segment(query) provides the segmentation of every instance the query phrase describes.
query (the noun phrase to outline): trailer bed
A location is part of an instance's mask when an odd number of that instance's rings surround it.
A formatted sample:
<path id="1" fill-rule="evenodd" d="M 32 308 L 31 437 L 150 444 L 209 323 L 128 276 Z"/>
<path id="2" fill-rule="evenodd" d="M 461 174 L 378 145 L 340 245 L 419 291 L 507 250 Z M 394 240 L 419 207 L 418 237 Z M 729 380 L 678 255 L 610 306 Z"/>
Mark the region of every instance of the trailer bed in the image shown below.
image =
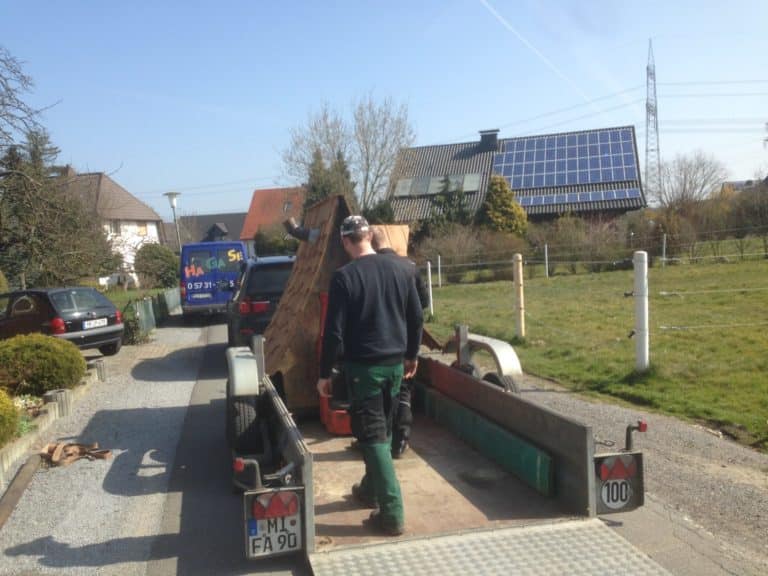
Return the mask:
<path id="1" fill-rule="evenodd" d="M 464 576 L 468 574 L 506 575 L 511 574 L 568 574 L 572 576 L 601 574 L 662 575 L 667 572 L 596 518 L 584 518 L 562 513 L 554 499 L 546 498 L 480 454 L 450 432 L 425 416 L 417 416 L 410 449 L 395 464 L 405 504 L 406 533 L 396 538 L 378 535 L 361 524 L 371 511 L 358 505 L 351 497 L 350 487 L 362 477 L 364 467 L 360 452 L 352 446 L 351 438 L 329 435 L 319 422 L 301 425 L 302 434 L 313 455 L 315 532 L 315 551 L 308 556 L 314 576 L 359 575 L 370 576 L 409 573 Z"/>
<path id="2" fill-rule="evenodd" d="M 434 535 L 481 528 L 490 528 L 566 520 L 573 518 L 562 513 L 554 500 L 545 498 L 494 463 L 488 460 L 450 432 L 425 416 L 417 415 L 410 449 L 395 464 L 403 495 L 406 518 L 406 532 L 400 539 Z M 361 524 L 371 511 L 359 506 L 351 497 L 351 486 L 362 477 L 364 469 L 361 453 L 352 446 L 352 438 L 329 435 L 319 422 L 301 425 L 301 432 L 313 456 L 316 552 L 384 539 Z"/>

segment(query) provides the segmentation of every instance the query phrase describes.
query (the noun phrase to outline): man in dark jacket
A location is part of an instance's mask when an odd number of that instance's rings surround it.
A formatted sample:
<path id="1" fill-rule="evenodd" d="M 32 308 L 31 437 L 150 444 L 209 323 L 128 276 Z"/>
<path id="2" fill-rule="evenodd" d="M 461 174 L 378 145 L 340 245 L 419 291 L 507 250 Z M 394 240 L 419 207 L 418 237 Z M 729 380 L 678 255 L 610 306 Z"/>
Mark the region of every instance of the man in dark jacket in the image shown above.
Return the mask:
<path id="1" fill-rule="evenodd" d="M 394 407 L 403 377 L 410 378 L 415 374 L 423 321 L 421 308 L 413 279 L 401 263 L 390 257 L 376 254 L 371 245 L 371 230 L 366 220 L 359 216 L 350 216 L 343 221 L 340 232 L 344 249 L 352 260 L 337 270 L 331 280 L 317 387 L 319 395 L 330 396 L 330 375 L 339 347 L 343 343 L 345 376 L 352 393 L 350 409 L 353 433 L 362 448 L 365 465 L 365 474 L 361 482 L 352 487 L 353 496 L 366 505 L 378 508 L 371 514 L 370 522 L 375 528 L 389 535 L 398 535 L 404 532 L 404 514 L 402 498 L 391 455 L 391 437 Z"/>
<path id="2" fill-rule="evenodd" d="M 401 385 L 395 414 L 392 438 L 392 458 L 400 458 L 408 448 L 413 420 L 411 407 L 412 379 L 404 379 Z M 425 309 L 429 307 L 429 292 L 414 262 L 397 254 L 392 248 L 387 235 L 382 228 L 373 225 L 372 246 L 378 254 L 387 255 L 398 260 L 414 278 L 421 308 Z"/>

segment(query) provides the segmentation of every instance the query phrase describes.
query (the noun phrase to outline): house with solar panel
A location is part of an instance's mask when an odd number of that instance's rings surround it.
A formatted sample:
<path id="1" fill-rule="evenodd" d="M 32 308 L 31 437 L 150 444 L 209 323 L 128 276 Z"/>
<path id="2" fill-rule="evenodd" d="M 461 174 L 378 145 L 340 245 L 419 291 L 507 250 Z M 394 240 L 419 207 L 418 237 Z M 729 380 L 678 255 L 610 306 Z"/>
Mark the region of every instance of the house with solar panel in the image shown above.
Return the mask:
<path id="1" fill-rule="evenodd" d="M 430 217 L 435 196 L 444 190 L 445 176 L 449 178 L 451 188 L 464 190 L 468 208 L 473 214 L 483 205 L 491 174 L 498 174 L 506 178 L 516 197 L 531 221 L 544 221 L 567 213 L 583 217 L 615 216 L 647 206 L 640 178 L 636 138 L 633 125 L 582 131 L 502 139 L 498 138 L 499 130 L 481 130 L 479 141 L 408 148 L 401 150 L 391 177 L 389 193 L 396 223 L 410 223 Z"/>

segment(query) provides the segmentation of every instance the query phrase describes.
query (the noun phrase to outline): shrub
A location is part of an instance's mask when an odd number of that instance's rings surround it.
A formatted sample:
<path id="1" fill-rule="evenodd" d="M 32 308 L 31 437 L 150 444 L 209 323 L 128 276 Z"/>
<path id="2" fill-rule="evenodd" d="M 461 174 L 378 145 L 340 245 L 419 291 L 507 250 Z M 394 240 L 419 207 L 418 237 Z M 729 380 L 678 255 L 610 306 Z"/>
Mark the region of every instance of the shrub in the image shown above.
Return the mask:
<path id="1" fill-rule="evenodd" d="M 6 278 L 1 269 L 0 271 L 0 293 L 4 293 L 8 291 L 8 283 Z"/>
<path id="2" fill-rule="evenodd" d="M 135 308 L 130 301 L 123 309 L 123 321 L 124 325 L 123 344 L 136 345 L 145 343 L 149 341 L 149 334 L 143 332 L 137 316 Z"/>
<path id="3" fill-rule="evenodd" d="M 0 390 L 0 447 L 3 446 L 16 435 L 19 423 L 19 413 L 9 395 L 4 390 Z"/>
<path id="4" fill-rule="evenodd" d="M 14 395 L 27 394 L 41 396 L 49 390 L 73 387 L 80 382 L 86 372 L 86 363 L 78 348 L 70 342 L 41 334 L 18 335 L 0 342 L 0 386 Z"/>
<path id="5" fill-rule="evenodd" d="M 170 249 L 159 244 L 149 243 L 142 246 L 136 253 L 134 264 L 134 269 L 140 277 L 141 284 L 147 288 L 158 287 L 172 287 L 177 284 L 179 277 L 179 259 Z"/>

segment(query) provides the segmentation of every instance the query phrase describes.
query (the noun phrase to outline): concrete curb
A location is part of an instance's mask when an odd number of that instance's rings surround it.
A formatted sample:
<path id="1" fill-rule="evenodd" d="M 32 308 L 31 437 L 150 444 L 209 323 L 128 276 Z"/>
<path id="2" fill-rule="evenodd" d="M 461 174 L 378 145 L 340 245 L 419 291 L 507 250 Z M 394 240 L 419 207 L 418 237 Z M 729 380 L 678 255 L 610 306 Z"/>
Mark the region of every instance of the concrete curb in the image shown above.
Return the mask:
<path id="1" fill-rule="evenodd" d="M 9 471 L 14 469 L 20 459 L 29 455 L 33 447 L 40 443 L 41 438 L 48 429 L 57 419 L 68 415 L 79 398 L 89 390 L 92 385 L 99 381 L 105 381 L 105 364 L 99 359 L 89 364 L 86 374 L 80 384 L 72 389 L 51 391 L 44 396 L 45 404 L 40 414 L 33 422 L 36 427 L 34 431 L 9 443 L 0 450 L 0 485 L 5 485 Z"/>

